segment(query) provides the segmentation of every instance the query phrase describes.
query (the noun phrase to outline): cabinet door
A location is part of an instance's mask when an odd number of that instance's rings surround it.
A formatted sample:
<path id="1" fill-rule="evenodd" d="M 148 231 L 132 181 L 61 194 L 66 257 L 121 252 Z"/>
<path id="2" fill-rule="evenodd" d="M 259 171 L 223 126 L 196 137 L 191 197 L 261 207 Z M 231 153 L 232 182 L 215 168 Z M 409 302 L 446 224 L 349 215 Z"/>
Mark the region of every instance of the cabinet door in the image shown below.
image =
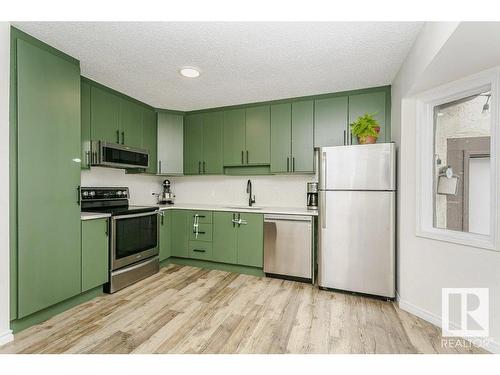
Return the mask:
<path id="1" fill-rule="evenodd" d="M 188 225 L 188 221 L 189 215 L 188 211 L 182 210 L 171 210 L 171 255 L 177 257 L 188 257 L 188 240 L 189 232 L 191 228 Z"/>
<path id="2" fill-rule="evenodd" d="M 142 135 L 143 107 L 134 102 L 121 98 L 120 111 L 120 143 L 132 147 L 142 147 L 143 140 L 142 139 Z"/>
<path id="3" fill-rule="evenodd" d="M 291 104 L 287 103 L 285 104 L 280 104 L 271 106 L 271 163 L 270 167 L 272 173 L 287 173 L 290 169 L 291 145 L 291 123 L 292 119 L 291 114 Z"/>
<path id="4" fill-rule="evenodd" d="M 158 174 L 165 174 L 169 175 L 176 174 L 183 174 L 183 163 L 184 123 L 184 119 L 182 115 L 159 112 L 158 115 L 158 145 L 157 149 L 158 155 Z"/>
<path id="5" fill-rule="evenodd" d="M 260 106 L 258 107 L 248 108 L 246 111 L 246 146 L 245 163 L 250 165 L 261 164 L 270 164 L 270 106 Z"/>
<path id="6" fill-rule="evenodd" d="M 242 224 L 237 229 L 237 264 L 256 267 L 263 267 L 263 214 L 241 213 L 240 216 L 241 220 L 247 224 Z"/>
<path id="7" fill-rule="evenodd" d="M 386 91 L 379 91 L 370 93 L 360 94 L 349 96 L 349 124 L 357 120 L 358 117 L 367 113 L 371 114 L 375 113 L 375 119 L 377 119 L 380 125 L 381 130 L 377 142 L 385 142 L 390 140 L 390 133 L 387 139 L 386 138 L 385 120 L 386 120 Z M 357 139 L 353 135 L 352 140 L 352 144 L 357 144 Z"/>
<path id="8" fill-rule="evenodd" d="M 231 221 L 234 219 L 235 213 L 227 212 L 213 212 L 213 225 L 212 258 L 213 261 L 225 263 L 236 264 L 237 262 L 237 230 L 236 225 Z"/>
<path id="9" fill-rule="evenodd" d="M 347 144 L 348 118 L 348 99 L 345 95 L 344 97 L 338 97 L 316 100 L 314 107 L 314 147 L 320 147 L 335 146 Z"/>
<path id="10" fill-rule="evenodd" d="M 120 98 L 117 96 L 101 88 L 91 86 L 91 139 L 116 143 L 120 143 Z"/>
<path id="11" fill-rule="evenodd" d="M 142 148 L 149 150 L 149 166 L 146 171 L 147 173 L 156 174 L 157 172 L 157 129 L 156 112 L 147 108 L 143 108 L 142 131 Z"/>
<path id="12" fill-rule="evenodd" d="M 18 319 L 81 293 L 81 228 L 77 189 L 80 184 L 80 164 L 75 161 L 81 154 L 80 131 L 80 70 L 77 64 L 18 39 L 17 44 L 17 141 L 18 167 L 17 171 L 18 217 Z"/>
<path id="13" fill-rule="evenodd" d="M 81 146 L 82 144 L 81 153 L 81 169 L 90 169 L 90 150 L 91 128 L 90 120 L 91 110 L 91 105 L 90 101 L 91 97 L 91 88 L 88 82 L 81 81 L 81 97 L 80 101 L 81 109 Z"/>
<path id="14" fill-rule="evenodd" d="M 292 104 L 292 159 L 291 168 L 293 172 L 310 173 L 314 173 L 314 166 L 313 125 L 313 101 L 304 101 L 302 102 L 296 102 Z"/>
<path id="15" fill-rule="evenodd" d="M 163 261 L 171 256 L 171 249 L 172 241 L 171 236 L 172 214 L 172 210 L 165 210 L 161 212 L 160 221 L 160 229 L 159 233 L 160 237 L 159 244 L 160 242 L 159 257 L 160 261 Z"/>
<path id="16" fill-rule="evenodd" d="M 82 292 L 86 291 L 104 284 L 108 281 L 109 250 L 108 245 L 108 219 L 97 219 L 93 220 L 86 220 L 81 222 L 82 238 L 82 282 Z"/>
<path id="17" fill-rule="evenodd" d="M 202 114 L 195 114 L 185 116 L 184 133 L 184 174 L 191 175 L 201 174 L 202 170 L 203 148 L 203 139 L 202 118 Z"/>
<path id="18" fill-rule="evenodd" d="M 203 115 L 203 161 L 202 170 L 203 174 L 223 174 L 223 151 L 222 147 L 223 137 L 223 126 L 224 116 L 223 112 L 210 112 Z"/>
<path id="19" fill-rule="evenodd" d="M 245 109 L 236 109 L 234 110 L 224 111 L 223 140 L 224 166 L 234 166 L 243 165 L 245 161 Z"/>

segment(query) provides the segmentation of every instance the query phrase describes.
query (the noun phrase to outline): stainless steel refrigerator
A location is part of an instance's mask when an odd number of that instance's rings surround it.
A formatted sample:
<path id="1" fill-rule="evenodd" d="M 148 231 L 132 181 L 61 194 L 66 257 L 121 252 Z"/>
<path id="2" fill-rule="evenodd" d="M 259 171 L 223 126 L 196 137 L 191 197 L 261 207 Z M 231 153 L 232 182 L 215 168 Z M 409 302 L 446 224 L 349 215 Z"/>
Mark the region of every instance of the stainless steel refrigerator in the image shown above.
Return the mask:
<path id="1" fill-rule="evenodd" d="M 395 146 L 393 142 L 368 145 L 355 145 L 320 148 L 319 191 L 319 224 L 318 283 L 320 287 L 361 293 L 391 298 L 395 298 L 395 201 L 396 191 Z"/>

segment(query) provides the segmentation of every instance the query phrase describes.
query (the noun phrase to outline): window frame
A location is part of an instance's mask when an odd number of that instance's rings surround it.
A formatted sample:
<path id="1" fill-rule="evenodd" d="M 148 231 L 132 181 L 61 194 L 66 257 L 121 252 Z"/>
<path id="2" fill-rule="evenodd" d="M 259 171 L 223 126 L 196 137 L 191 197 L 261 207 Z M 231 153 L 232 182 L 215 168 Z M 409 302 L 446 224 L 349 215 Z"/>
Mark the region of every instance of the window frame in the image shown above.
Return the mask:
<path id="1" fill-rule="evenodd" d="M 435 88 L 417 96 L 416 101 L 417 106 L 416 137 L 416 171 L 417 175 L 416 194 L 416 236 L 490 250 L 499 251 L 499 212 L 498 207 L 500 167 L 499 161 L 500 151 L 499 105 L 498 92 L 500 81 L 500 69 L 496 68 L 461 79 Z M 491 124 L 491 150 L 490 159 L 491 183 L 490 190 L 491 197 L 490 228 L 489 235 L 443 229 L 434 227 L 434 179 L 435 167 L 434 163 L 435 153 L 434 107 L 485 91 L 491 90 L 490 108 Z"/>

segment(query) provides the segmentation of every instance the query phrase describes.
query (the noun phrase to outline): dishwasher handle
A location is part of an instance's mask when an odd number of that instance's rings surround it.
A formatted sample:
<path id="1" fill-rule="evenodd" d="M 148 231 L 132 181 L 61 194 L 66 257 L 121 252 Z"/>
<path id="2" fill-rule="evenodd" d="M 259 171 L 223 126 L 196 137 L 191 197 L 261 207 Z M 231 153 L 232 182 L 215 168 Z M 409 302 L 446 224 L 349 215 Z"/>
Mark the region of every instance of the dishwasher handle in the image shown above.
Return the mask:
<path id="1" fill-rule="evenodd" d="M 306 215 L 264 215 L 264 222 L 285 221 L 298 221 L 311 222 L 312 220 L 312 216 Z"/>

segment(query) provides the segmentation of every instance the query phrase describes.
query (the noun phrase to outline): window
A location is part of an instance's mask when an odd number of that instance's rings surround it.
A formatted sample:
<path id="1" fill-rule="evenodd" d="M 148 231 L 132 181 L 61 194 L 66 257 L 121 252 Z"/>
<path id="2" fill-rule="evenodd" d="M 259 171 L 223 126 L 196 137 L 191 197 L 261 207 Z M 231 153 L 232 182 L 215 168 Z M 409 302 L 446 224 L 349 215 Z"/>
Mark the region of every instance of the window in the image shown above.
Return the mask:
<path id="1" fill-rule="evenodd" d="M 496 165 L 498 124 L 497 91 L 499 72 L 490 72 L 449 84 L 425 93 L 418 99 L 417 162 L 417 235 L 447 241 L 494 250 L 498 250 L 497 237 L 498 212 L 497 207 L 498 188 L 496 178 L 498 174 Z"/>

